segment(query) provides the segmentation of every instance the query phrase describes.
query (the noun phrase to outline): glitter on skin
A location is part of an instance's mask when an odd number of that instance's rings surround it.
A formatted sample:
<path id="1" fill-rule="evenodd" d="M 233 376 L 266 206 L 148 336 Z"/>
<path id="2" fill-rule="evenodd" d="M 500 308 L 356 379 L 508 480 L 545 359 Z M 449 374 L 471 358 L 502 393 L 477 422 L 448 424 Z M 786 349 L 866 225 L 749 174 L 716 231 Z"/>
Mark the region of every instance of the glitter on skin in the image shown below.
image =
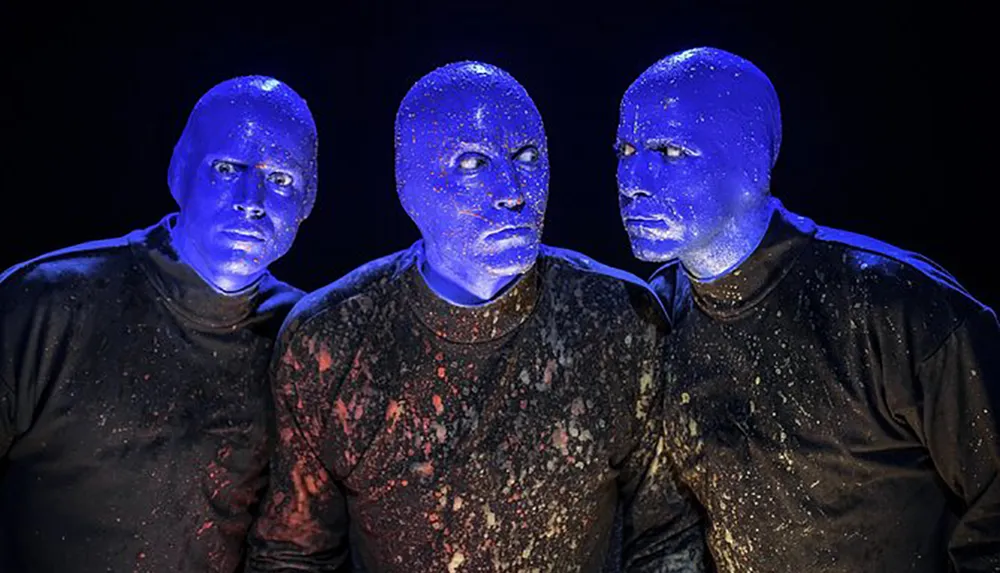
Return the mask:
<path id="1" fill-rule="evenodd" d="M 278 80 L 256 76 L 231 79 L 212 88 L 196 105 L 171 159 L 167 180 L 181 212 L 122 237 L 77 245 L 16 265 L 0 277 L 0 571 L 193 571 L 233 573 L 241 566 L 246 534 L 266 482 L 270 396 L 267 373 L 276 332 L 301 292 L 275 279 L 265 268 L 288 250 L 315 196 L 316 133 L 306 102 Z"/>
<path id="2" fill-rule="evenodd" d="M 417 82 L 400 107 L 397 149 L 400 199 L 422 232 L 422 239 L 406 250 L 373 261 L 306 297 L 293 311 L 280 336 L 274 388 L 283 443 L 273 455 L 270 492 L 250 539 L 249 571 L 303 568 L 332 571 L 353 562 L 370 571 L 409 573 L 416 571 L 645 571 L 695 573 L 703 571 L 703 529 L 697 509 L 669 472 L 660 435 L 661 390 L 654 372 L 666 324 L 654 294 L 637 278 L 575 253 L 538 244 L 547 178 L 543 126 L 524 90 L 505 73 L 485 64 L 461 63 L 443 67 Z M 328 471 L 324 489 L 305 491 L 298 475 Z M 621 552 L 608 551 L 617 510 L 621 506 Z M 499 226 L 524 226 L 522 231 L 489 237 Z M 290 502 L 305 493 L 308 513 Z M 299 518 L 307 514 L 312 522 L 304 527 Z"/>
<path id="3" fill-rule="evenodd" d="M 440 68 L 420 79 L 404 97 L 396 119 L 396 172 L 400 202 L 424 236 L 424 277 L 440 296 L 458 304 L 477 304 L 489 300 L 533 265 L 539 249 L 548 192 L 549 167 L 545 133 L 539 112 L 523 87 L 502 69 L 476 62 L 460 62 Z"/>
<path id="4" fill-rule="evenodd" d="M 678 259 L 692 275 L 704 281 L 721 275 L 738 265 L 759 244 L 775 206 L 768 198 L 770 171 L 777 159 L 782 134 L 777 96 L 767 77 L 750 62 L 723 51 L 710 48 L 696 48 L 668 57 L 650 67 L 628 88 L 621 103 L 616 148 L 619 157 L 618 178 L 621 215 L 637 258 L 660 263 Z"/>
<path id="5" fill-rule="evenodd" d="M 719 49 L 701 48 L 666 57 L 642 74 L 623 97 L 618 146 L 622 214 L 637 258 L 668 262 L 649 280 L 676 326 L 665 343 L 662 363 L 667 394 L 663 433 L 672 462 L 703 505 L 709 518 L 708 545 L 720 573 L 855 573 L 859 571 L 1000 571 L 1000 391 L 1000 327 L 994 313 L 971 297 L 952 276 L 926 258 L 867 237 L 824 227 L 786 210 L 770 193 L 770 174 L 780 143 L 779 105 L 769 80 L 749 62 Z"/>
<path id="6" fill-rule="evenodd" d="M 268 266 L 288 251 L 303 220 L 309 215 L 315 199 L 317 180 L 317 137 L 313 119 L 304 100 L 288 86 L 272 78 L 249 76 L 232 79 L 213 87 L 197 103 L 174 150 L 168 173 L 168 180 L 172 195 L 180 207 L 180 214 L 172 233 L 174 245 L 183 261 L 191 266 L 209 283 L 224 292 L 238 291 L 250 285 L 266 272 Z"/>

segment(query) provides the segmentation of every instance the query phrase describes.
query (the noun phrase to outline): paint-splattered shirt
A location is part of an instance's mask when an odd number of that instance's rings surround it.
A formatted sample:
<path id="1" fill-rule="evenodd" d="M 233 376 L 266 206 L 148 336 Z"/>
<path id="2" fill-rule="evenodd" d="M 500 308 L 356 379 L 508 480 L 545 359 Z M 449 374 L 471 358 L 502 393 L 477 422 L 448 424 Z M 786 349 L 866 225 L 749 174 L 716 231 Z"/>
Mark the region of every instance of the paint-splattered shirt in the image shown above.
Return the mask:
<path id="1" fill-rule="evenodd" d="M 231 572 L 239 569 L 247 529 L 266 482 L 268 419 L 271 401 L 266 371 L 281 321 L 302 293 L 266 275 L 256 286 L 234 296 L 220 295 L 178 259 L 169 242 L 170 216 L 158 225 L 117 239 L 86 244 L 44 256 L 8 270 L 0 279 L 0 560 L 2 573 L 50 572 Z"/>
<path id="2" fill-rule="evenodd" d="M 734 272 L 709 283 L 689 282 L 675 264 L 660 270 L 651 283 L 677 320 L 664 357 L 667 383 L 666 432 L 669 447 L 684 479 L 705 506 L 710 521 L 709 544 L 720 571 L 735 573 L 945 572 L 956 563 L 960 572 L 1000 572 L 1000 448 L 997 413 L 1000 408 L 1000 332 L 994 313 L 971 298 L 947 273 L 924 258 L 865 237 L 821 227 L 780 208 L 758 250 Z"/>
<path id="3" fill-rule="evenodd" d="M 285 324 L 276 349 L 275 388 L 279 435 L 265 507 L 251 534 L 250 571 L 326 571 L 355 569 L 378 573 L 517 571 L 601 572 L 617 503 L 623 503 L 624 571 L 701 571 L 703 540 L 700 520 L 688 497 L 678 491 L 664 455 L 657 414 L 660 392 L 656 383 L 657 345 L 665 322 L 655 297 L 639 280 L 567 251 L 545 248 L 535 266 L 511 288 L 486 306 L 458 307 L 438 298 L 426 285 L 415 262 L 420 242 L 411 249 L 372 263 L 302 300 Z"/>

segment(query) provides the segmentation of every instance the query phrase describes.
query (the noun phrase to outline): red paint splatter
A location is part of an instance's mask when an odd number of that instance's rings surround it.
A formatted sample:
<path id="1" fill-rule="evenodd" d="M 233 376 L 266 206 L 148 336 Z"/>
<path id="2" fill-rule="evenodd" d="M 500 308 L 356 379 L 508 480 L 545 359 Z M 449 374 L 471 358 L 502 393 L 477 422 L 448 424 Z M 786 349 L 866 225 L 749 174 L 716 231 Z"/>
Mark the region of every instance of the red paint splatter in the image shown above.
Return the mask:
<path id="1" fill-rule="evenodd" d="M 547 361 L 546 367 L 543 373 L 543 382 L 546 387 L 551 386 L 552 381 L 554 372 L 556 368 L 557 364 L 556 360 L 551 359 Z"/>
<path id="2" fill-rule="evenodd" d="M 436 394 L 432 396 L 432 401 L 437 415 L 441 415 L 444 411 L 444 406 L 441 397 Z"/>
<path id="3" fill-rule="evenodd" d="M 437 376 L 442 379 L 446 379 L 446 371 L 445 367 L 441 366 L 437 368 Z"/>
<path id="4" fill-rule="evenodd" d="M 295 370 L 300 370 L 301 366 L 298 361 L 295 354 L 289 346 L 286 351 L 282 357 L 282 363 L 286 365 L 290 366 Z"/>
<path id="5" fill-rule="evenodd" d="M 213 521 L 208 520 L 198 530 L 196 533 L 196 536 L 199 537 L 206 531 L 214 525 Z"/>

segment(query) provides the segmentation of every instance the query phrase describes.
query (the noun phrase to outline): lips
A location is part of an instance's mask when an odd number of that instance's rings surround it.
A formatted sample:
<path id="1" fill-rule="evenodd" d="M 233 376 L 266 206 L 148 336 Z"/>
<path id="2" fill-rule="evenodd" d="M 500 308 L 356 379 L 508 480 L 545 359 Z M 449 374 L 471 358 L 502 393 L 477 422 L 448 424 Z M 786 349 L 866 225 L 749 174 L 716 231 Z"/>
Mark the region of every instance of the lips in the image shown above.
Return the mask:
<path id="1" fill-rule="evenodd" d="M 663 219 L 654 217 L 633 216 L 635 217 L 626 217 L 624 221 L 627 232 L 634 237 L 655 240 L 671 239 L 676 235 L 677 227 Z"/>
<path id="2" fill-rule="evenodd" d="M 258 228 L 250 226 L 238 225 L 223 227 L 220 232 L 224 235 L 232 240 L 239 242 L 265 242 L 268 235 Z"/>
<path id="3" fill-rule="evenodd" d="M 502 227 L 489 231 L 483 235 L 483 240 L 494 241 L 502 241 L 514 239 L 521 237 L 528 238 L 534 233 L 534 229 L 530 226 L 526 225 L 507 225 Z"/>

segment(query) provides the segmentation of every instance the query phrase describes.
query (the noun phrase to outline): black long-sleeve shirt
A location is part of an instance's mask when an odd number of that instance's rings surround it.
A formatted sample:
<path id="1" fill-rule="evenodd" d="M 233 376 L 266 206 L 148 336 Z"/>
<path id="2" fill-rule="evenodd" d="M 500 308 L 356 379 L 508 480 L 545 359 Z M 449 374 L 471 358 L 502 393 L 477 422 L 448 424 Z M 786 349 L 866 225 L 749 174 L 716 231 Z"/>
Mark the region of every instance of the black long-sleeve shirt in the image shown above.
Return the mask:
<path id="1" fill-rule="evenodd" d="M 279 435 L 265 507 L 251 534 L 250 571 L 342 571 L 354 567 L 374 573 L 417 573 L 503 571 L 601 571 L 617 503 L 623 502 L 624 568 L 628 571 L 701 571 L 703 540 L 700 520 L 688 497 L 678 492 L 664 456 L 657 415 L 656 348 L 664 327 L 661 307 L 642 282 L 570 252 L 545 248 L 534 268 L 494 302 L 478 307 L 457 307 L 437 297 L 425 284 L 416 265 L 419 242 L 412 249 L 378 260 L 303 299 L 287 320 L 276 348 L 274 383 Z"/>
<path id="2" fill-rule="evenodd" d="M 721 572 L 885 573 L 962 571 L 1000 572 L 1000 443 L 997 436 L 1000 405 L 1000 332 L 995 315 L 968 295 L 953 278 L 925 258 L 861 236 L 821 227 L 779 208 L 761 246 L 731 274 L 710 282 L 688 281 L 676 264 L 660 270 L 651 283 L 676 317 L 676 328 L 667 344 L 665 371 L 668 381 L 666 436 L 683 478 L 706 508 L 710 523 L 709 546 Z"/>
<path id="3" fill-rule="evenodd" d="M 279 325 L 301 293 L 267 275 L 254 286 L 233 297 L 218 293 L 179 260 L 169 244 L 170 216 L 158 225 L 120 238 L 81 245 L 13 267 L 0 277 L 0 570 L 4 573 L 86 572 L 156 573 L 231 572 L 238 568 L 252 511 L 264 488 L 270 403 L 267 367 Z"/>

